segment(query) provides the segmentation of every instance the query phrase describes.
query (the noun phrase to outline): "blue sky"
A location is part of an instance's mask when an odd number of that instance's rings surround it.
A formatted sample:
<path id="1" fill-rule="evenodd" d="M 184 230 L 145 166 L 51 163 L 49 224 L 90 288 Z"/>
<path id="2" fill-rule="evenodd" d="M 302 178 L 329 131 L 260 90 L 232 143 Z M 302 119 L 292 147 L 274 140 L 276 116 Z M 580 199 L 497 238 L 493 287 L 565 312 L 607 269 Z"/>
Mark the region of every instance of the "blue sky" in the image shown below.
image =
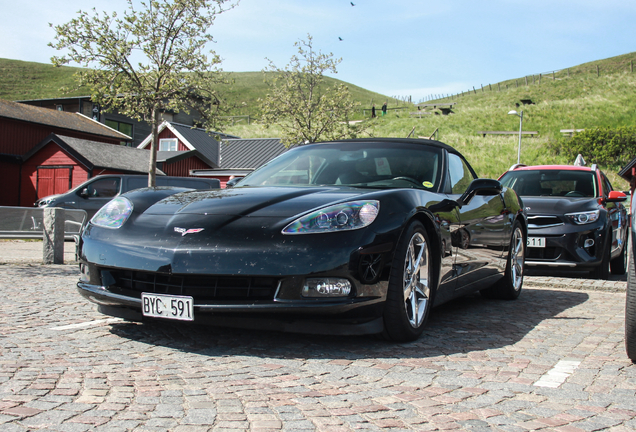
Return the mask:
<path id="1" fill-rule="evenodd" d="M 242 0 L 236 8 L 218 16 L 211 32 L 217 41 L 212 47 L 224 60 L 222 66 L 225 71 L 259 71 L 267 66 L 266 56 L 280 67 L 284 67 L 295 52 L 294 43 L 310 34 L 314 39 L 314 47 L 342 59 L 335 77 L 388 96 L 411 97 L 417 102 L 431 94 L 447 94 L 527 75 L 549 72 L 592 61 L 636 51 L 636 3 L 632 0 L 488 0 L 484 1 L 466 0 L 353 0 L 354 6 L 347 0 Z M 4 17 L 0 33 L 0 57 L 46 63 L 57 52 L 46 45 L 55 35 L 47 23 L 61 24 L 73 18 L 79 9 L 125 10 L 125 0 L 30 0 L 26 1 L 0 0 Z"/>

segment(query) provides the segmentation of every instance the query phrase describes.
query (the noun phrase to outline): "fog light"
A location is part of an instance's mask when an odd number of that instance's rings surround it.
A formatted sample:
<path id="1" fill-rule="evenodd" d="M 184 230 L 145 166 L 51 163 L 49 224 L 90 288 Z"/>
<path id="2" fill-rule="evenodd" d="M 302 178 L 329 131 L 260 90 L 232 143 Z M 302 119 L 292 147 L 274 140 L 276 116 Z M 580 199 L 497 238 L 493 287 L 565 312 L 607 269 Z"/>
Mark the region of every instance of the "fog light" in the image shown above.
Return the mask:
<path id="1" fill-rule="evenodd" d="M 348 296 L 351 292 L 351 284 L 347 279 L 333 278 L 312 278 L 306 280 L 305 284 L 302 290 L 302 297 L 339 297 Z"/>
<path id="2" fill-rule="evenodd" d="M 586 239 L 584 242 L 584 247 L 587 248 L 592 247 L 594 244 L 594 240 L 592 239 Z"/>

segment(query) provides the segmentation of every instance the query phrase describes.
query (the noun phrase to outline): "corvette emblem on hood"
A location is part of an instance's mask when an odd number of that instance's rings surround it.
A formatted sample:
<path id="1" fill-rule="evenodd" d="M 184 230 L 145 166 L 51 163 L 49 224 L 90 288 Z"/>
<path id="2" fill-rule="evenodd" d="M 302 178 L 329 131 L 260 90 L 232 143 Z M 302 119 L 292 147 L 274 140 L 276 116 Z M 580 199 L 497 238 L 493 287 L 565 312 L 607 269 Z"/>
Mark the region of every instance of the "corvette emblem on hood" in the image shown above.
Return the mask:
<path id="1" fill-rule="evenodd" d="M 184 236 L 191 233 L 198 233 L 204 230 L 204 228 L 199 228 L 187 229 L 178 227 L 174 227 L 174 231 L 180 233 L 181 233 L 182 236 Z"/>

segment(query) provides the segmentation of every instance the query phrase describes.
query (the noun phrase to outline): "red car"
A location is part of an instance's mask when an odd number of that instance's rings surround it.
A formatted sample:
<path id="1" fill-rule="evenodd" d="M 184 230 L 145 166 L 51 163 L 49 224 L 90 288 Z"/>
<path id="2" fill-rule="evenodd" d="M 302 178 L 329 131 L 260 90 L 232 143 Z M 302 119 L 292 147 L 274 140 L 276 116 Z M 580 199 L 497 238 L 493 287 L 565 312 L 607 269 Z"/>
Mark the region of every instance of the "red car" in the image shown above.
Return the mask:
<path id="1" fill-rule="evenodd" d="M 622 203 L 627 198 L 623 192 L 615 191 L 605 174 L 595 164 L 590 167 L 581 166 L 553 165 L 534 166 L 514 165 L 499 178 L 502 185 L 514 189 L 523 201 L 528 220 L 528 233 L 526 266 L 543 266 L 589 270 L 594 278 L 607 279 L 610 273 L 620 275 L 625 273 L 627 265 L 628 218 L 626 210 Z"/>

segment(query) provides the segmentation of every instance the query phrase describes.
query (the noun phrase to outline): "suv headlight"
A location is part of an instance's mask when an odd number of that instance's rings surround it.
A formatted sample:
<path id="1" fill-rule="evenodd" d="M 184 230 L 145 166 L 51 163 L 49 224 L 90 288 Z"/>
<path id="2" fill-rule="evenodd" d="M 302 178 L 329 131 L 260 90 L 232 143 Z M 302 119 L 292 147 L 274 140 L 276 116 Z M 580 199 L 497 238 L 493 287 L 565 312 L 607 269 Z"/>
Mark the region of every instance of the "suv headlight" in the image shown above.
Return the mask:
<path id="1" fill-rule="evenodd" d="M 587 224 L 592 223 L 598 220 L 600 213 L 599 209 L 594 211 L 581 212 L 565 214 L 565 216 L 569 218 L 572 222 L 578 225 Z"/>
<path id="2" fill-rule="evenodd" d="M 370 225 L 376 218 L 379 211 L 379 201 L 373 200 L 366 201 L 356 201 L 339 204 L 327 207 L 317 210 L 302 217 L 287 225 L 282 231 L 283 235 L 333 232 L 360 229 Z"/>
<path id="3" fill-rule="evenodd" d="M 133 205 L 131 201 L 124 197 L 116 197 L 101 208 L 93 217 L 90 222 L 92 224 L 103 228 L 116 229 L 120 228 L 127 220 L 133 211 Z"/>
<path id="4" fill-rule="evenodd" d="M 55 200 L 53 199 L 43 199 L 37 202 L 38 207 L 50 206 L 49 205 Z"/>

